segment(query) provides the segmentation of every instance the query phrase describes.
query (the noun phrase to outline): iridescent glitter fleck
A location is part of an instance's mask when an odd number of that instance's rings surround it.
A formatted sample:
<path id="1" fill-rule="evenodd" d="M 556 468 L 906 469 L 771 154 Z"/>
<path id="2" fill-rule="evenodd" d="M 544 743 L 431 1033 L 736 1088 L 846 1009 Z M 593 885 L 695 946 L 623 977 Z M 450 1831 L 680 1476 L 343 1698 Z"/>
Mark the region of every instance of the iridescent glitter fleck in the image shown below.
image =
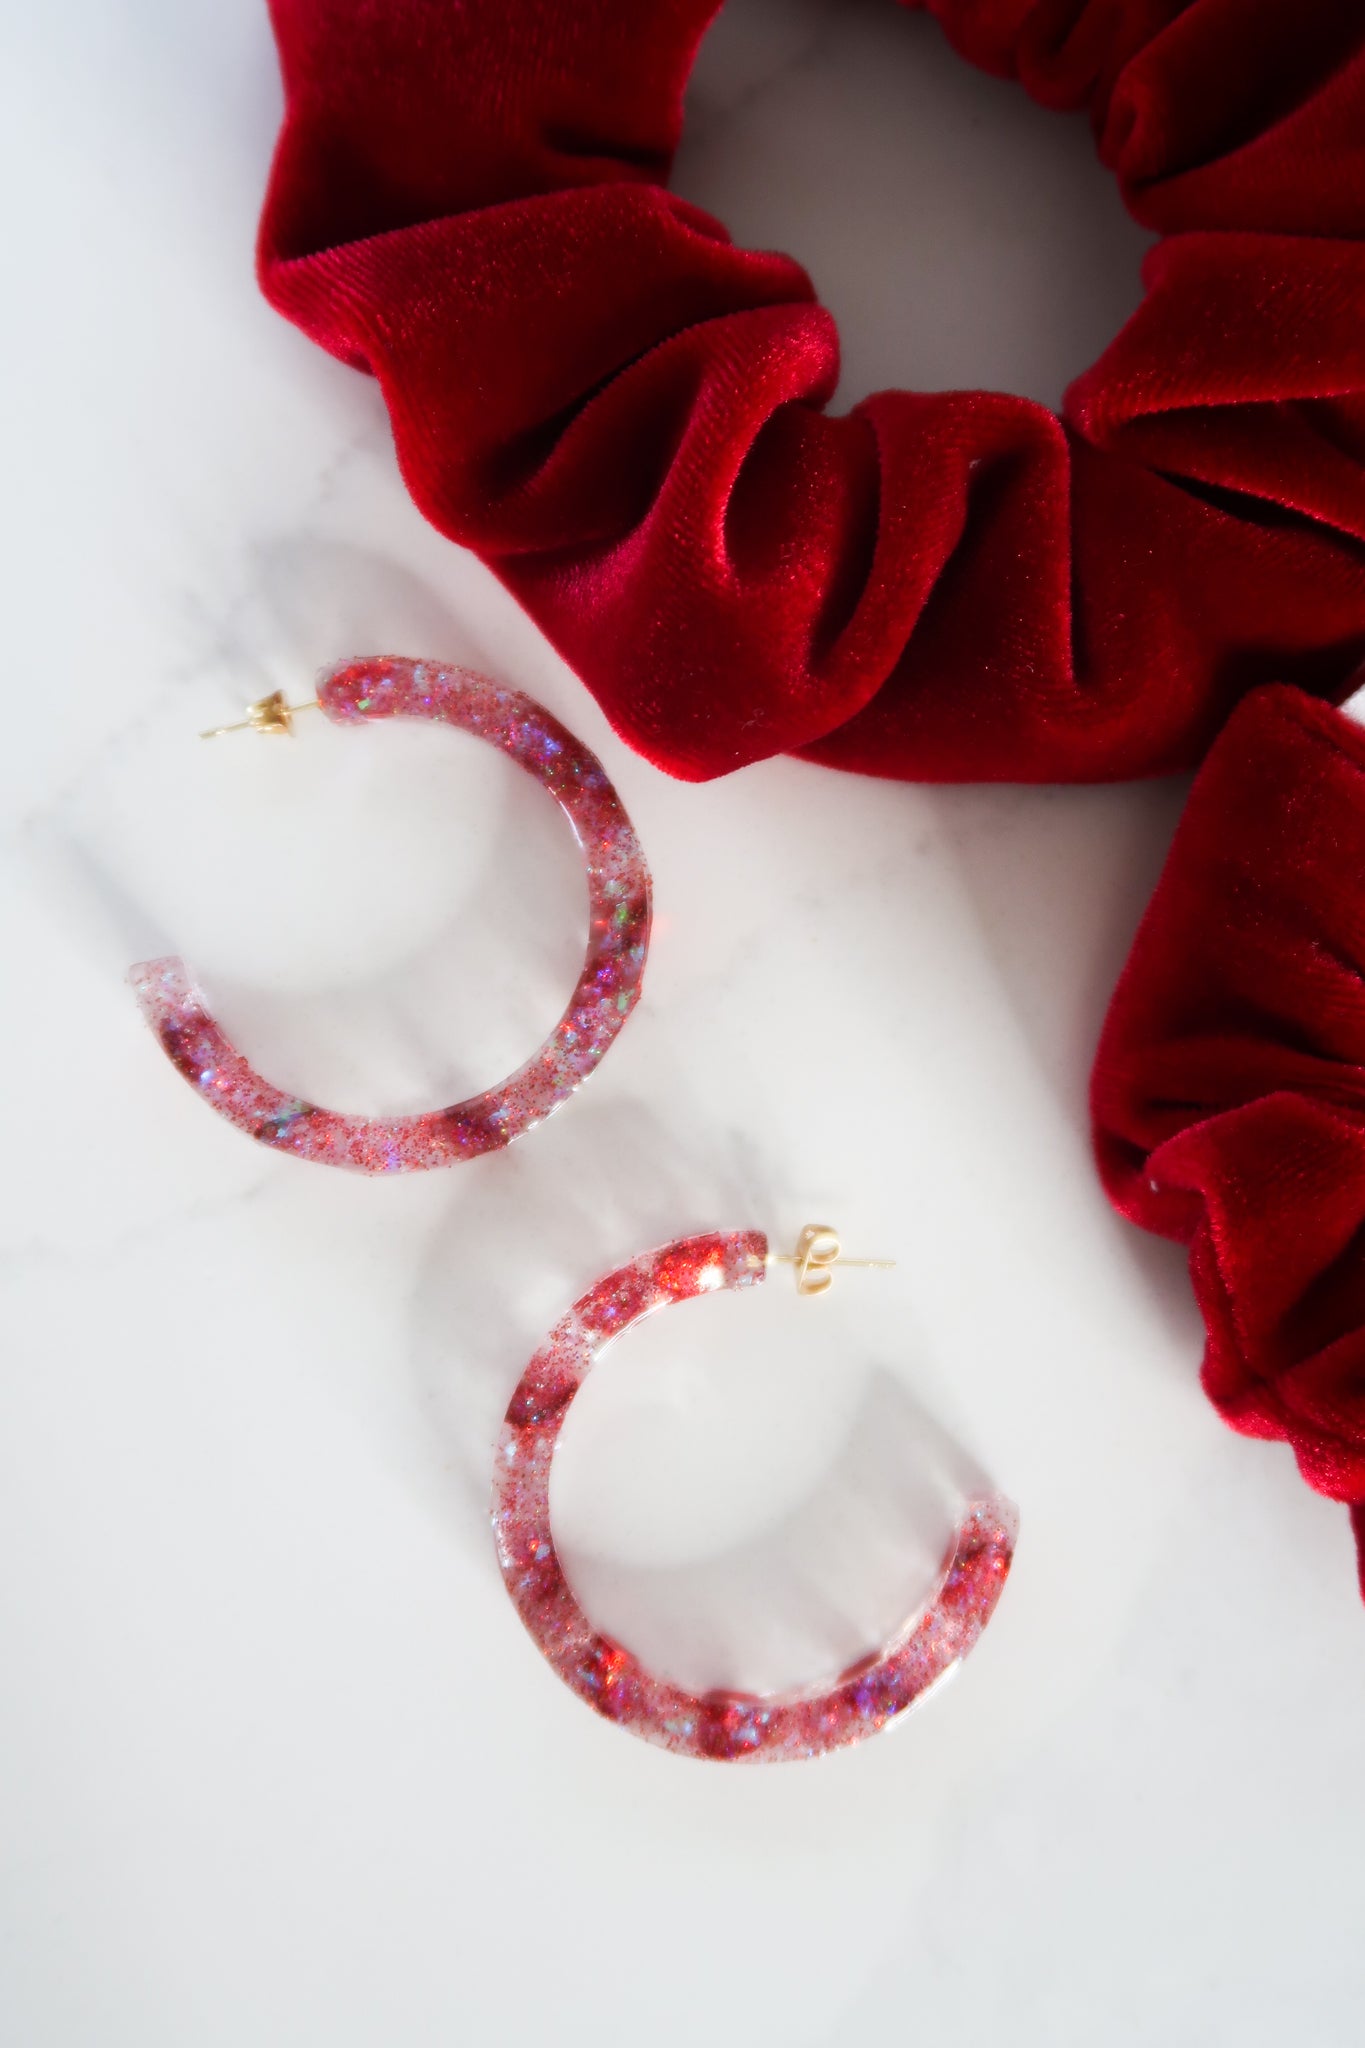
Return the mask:
<path id="1" fill-rule="evenodd" d="M 656 1309 L 723 1288 L 753 1287 L 766 1273 L 767 1240 L 760 1232 L 696 1236 L 642 1256 L 599 1282 L 563 1318 L 531 1361 L 510 1402 L 495 1461 L 492 1514 L 499 1559 L 510 1594 L 527 1629 L 559 1676 L 598 1713 L 657 1745 L 683 1755 L 739 1761 L 805 1758 L 858 1741 L 904 1713 L 970 1651 L 996 1606 L 1012 1561 L 1017 1519 L 1012 1505 L 999 1498 L 973 1502 L 964 1514 L 931 1601 L 885 1647 L 826 1685 L 781 1695 L 695 1694 L 649 1673 L 629 1651 L 595 1629 L 570 1590 L 557 1556 L 550 1527 L 548 1499 L 551 1461 L 569 1405 L 604 1346 Z"/>
<path id="2" fill-rule="evenodd" d="M 545 787 L 562 807 L 586 860 L 589 900 L 589 940 L 584 966 L 566 1010 L 550 1036 L 525 1064 L 500 1085 L 447 1108 L 396 1118 L 370 1118 L 333 1112 L 281 1092 L 257 1073 L 223 1036 L 182 960 L 170 958 L 141 963 L 128 976 L 144 1012 L 171 1060 L 204 1100 L 249 1136 L 299 1157 L 377 1174 L 446 1166 L 504 1147 L 559 1108 L 603 1058 L 639 998 L 649 938 L 651 885 L 641 848 L 618 796 L 597 759 L 548 713 L 527 696 L 462 669 L 383 656 L 342 663 L 321 678 L 317 700 L 331 720 L 344 725 L 391 717 L 423 718 L 459 727 L 499 747 Z"/>

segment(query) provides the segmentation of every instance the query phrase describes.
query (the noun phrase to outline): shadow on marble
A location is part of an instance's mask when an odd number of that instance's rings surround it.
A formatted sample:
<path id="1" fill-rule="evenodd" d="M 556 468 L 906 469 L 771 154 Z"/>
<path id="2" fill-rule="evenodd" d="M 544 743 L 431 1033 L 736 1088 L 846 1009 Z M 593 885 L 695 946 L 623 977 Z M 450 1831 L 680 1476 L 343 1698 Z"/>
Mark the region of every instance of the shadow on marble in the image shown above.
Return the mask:
<path id="1" fill-rule="evenodd" d="M 982 946 L 1033 1065 L 1054 1097 L 1065 1124 L 1090 1158 L 1089 1082 L 1096 1048 L 1110 999 L 1161 870 L 1190 785 L 1187 777 L 1095 788 L 972 788 L 935 790 L 933 797 L 945 848 L 976 920 Z M 1187 1358 L 1192 1373 L 1202 1352 L 1204 1333 L 1190 1290 L 1185 1250 L 1114 1219 L 1115 1238 L 1142 1278 L 1172 1339 L 1168 1358 Z M 1106 1201 L 1095 1173 L 1095 1202 Z"/>
<path id="2" fill-rule="evenodd" d="M 261 631 L 246 636 L 251 644 L 272 647 L 271 675 L 283 664 L 295 685 L 309 685 L 320 667 L 358 654 L 391 653 L 458 663 L 488 673 L 498 667 L 471 614 L 458 614 L 444 594 L 389 553 L 305 531 L 270 536 L 252 550 L 249 582 L 261 614 Z M 386 464 L 393 462 L 391 442 L 386 428 L 381 453 Z"/>

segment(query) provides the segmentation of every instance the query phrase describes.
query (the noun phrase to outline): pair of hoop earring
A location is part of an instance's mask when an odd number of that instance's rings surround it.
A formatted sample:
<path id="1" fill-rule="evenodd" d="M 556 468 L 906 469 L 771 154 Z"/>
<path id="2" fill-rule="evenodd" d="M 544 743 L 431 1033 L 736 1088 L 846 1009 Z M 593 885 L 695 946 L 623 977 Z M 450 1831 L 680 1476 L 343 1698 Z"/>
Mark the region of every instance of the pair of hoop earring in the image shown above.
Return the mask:
<path id="1" fill-rule="evenodd" d="M 858 1740 L 902 1715 L 963 1660 L 993 1612 L 1012 1562 L 1017 1516 L 1003 1497 L 974 1500 L 962 1516 L 932 1598 L 888 1642 L 828 1684 L 777 1695 L 695 1694 L 647 1671 L 629 1651 L 595 1629 L 573 1594 L 558 1558 L 549 1518 L 550 1464 L 572 1400 L 605 1347 L 661 1307 L 727 1289 L 753 1289 L 774 1263 L 790 1263 L 803 1296 L 827 1293 L 839 1266 L 882 1262 L 846 1260 L 834 1230 L 810 1225 L 790 1255 L 774 1254 L 758 1230 L 692 1236 L 637 1257 L 599 1281 L 555 1326 L 524 1372 L 508 1407 L 495 1459 L 492 1513 L 498 1559 L 513 1603 L 542 1654 L 568 1686 L 604 1717 L 675 1753 L 730 1760 L 811 1756 Z M 590 932 L 583 968 L 562 1018 L 541 1047 L 502 1084 L 446 1108 L 392 1119 L 335 1113 L 274 1087 L 229 1043 L 180 958 L 142 962 L 128 978 L 167 1056 L 205 1102 L 257 1141 L 304 1159 L 381 1175 L 458 1164 L 510 1144 L 562 1106 L 604 1058 L 639 999 L 648 950 L 651 910 L 649 873 L 634 829 L 601 763 L 552 716 L 527 696 L 457 667 L 386 657 L 340 663 L 321 677 L 315 705 L 291 707 L 278 692 L 252 705 L 242 724 L 215 729 L 205 737 L 241 730 L 290 736 L 297 713 L 315 707 L 340 726 L 399 716 L 462 728 L 502 750 L 550 791 L 566 816 L 585 860 Z"/>

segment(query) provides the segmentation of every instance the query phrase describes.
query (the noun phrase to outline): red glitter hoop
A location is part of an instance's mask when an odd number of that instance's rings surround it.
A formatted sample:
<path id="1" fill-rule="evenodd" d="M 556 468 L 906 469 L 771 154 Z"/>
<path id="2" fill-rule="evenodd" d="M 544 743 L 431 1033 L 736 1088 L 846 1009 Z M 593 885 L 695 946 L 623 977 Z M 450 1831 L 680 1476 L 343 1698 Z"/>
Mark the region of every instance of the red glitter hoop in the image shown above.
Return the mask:
<path id="1" fill-rule="evenodd" d="M 317 702 L 334 723 L 351 724 L 391 717 L 424 718 L 462 728 L 501 749 L 545 786 L 563 809 L 585 858 L 589 897 L 589 940 L 583 970 L 560 1022 L 534 1055 L 501 1084 L 449 1107 L 414 1115 L 377 1119 L 334 1112 L 285 1093 L 263 1078 L 223 1035 L 182 960 L 168 957 L 132 968 L 129 980 L 167 1055 L 204 1101 L 248 1136 L 299 1157 L 376 1174 L 447 1166 L 506 1146 L 554 1112 L 583 1082 L 609 1050 L 640 995 L 650 928 L 650 882 L 645 860 L 630 820 L 598 759 L 545 710 L 524 694 L 462 669 L 384 656 L 339 664 L 320 679 Z"/>
<path id="2" fill-rule="evenodd" d="M 570 1589 L 556 1552 L 549 1520 L 550 1465 L 569 1406 L 605 1345 L 660 1307 L 724 1289 L 750 1288 L 764 1279 L 768 1262 L 767 1238 L 757 1231 L 692 1236 L 643 1255 L 605 1277 L 560 1320 L 526 1369 L 509 1405 L 496 1456 L 492 1511 L 498 1555 L 508 1591 L 529 1633 L 564 1682 L 600 1714 L 674 1754 L 722 1760 L 797 1759 L 853 1744 L 905 1713 L 968 1654 L 994 1611 L 1012 1562 L 1017 1519 L 1013 1506 L 999 1497 L 972 1502 L 961 1521 L 931 1600 L 879 1651 L 825 1685 L 763 1697 L 715 1690 L 701 1696 L 648 1672 L 630 1652 L 594 1628 Z"/>

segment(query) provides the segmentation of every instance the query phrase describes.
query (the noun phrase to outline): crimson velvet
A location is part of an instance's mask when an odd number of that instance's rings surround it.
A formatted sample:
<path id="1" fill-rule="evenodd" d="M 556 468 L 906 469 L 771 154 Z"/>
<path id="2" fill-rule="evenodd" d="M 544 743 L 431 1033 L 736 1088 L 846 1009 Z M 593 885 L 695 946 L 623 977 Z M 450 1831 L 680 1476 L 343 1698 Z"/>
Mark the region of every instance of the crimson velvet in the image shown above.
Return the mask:
<path id="1" fill-rule="evenodd" d="M 1192 1279 L 1209 1332 L 1203 1383 L 1225 1419 L 1247 1434 L 1288 1440 L 1310 1485 L 1353 1508 L 1365 1593 L 1365 730 L 1339 712 L 1287 687 L 1254 692 L 1235 713 L 1205 762 L 1111 1007 L 1093 1078 L 1093 1105 L 1101 1170 L 1116 1206 L 1139 1225 L 1189 1244 Z"/>
<path id="2" fill-rule="evenodd" d="M 687 73 L 719 0 L 272 0 L 287 108 L 262 223 L 259 273 L 270 300 L 331 353 L 380 379 L 408 488 L 432 522 L 487 561 L 581 675 L 620 734 L 671 774 L 700 780 L 783 750 L 883 777 L 1033 780 L 1121 778 L 1197 763 L 1219 733 L 1107 1025 L 1093 1085 L 1101 1165 L 1112 1196 L 1133 1220 L 1187 1241 L 1209 1333 L 1205 1384 L 1236 1427 L 1289 1440 L 1310 1483 L 1353 1506 L 1365 1532 L 1365 741 L 1331 708 L 1365 654 L 1365 0 L 933 0 L 932 10 L 963 55 L 1058 109 L 1085 109 L 1130 210 L 1162 237 L 1146 263 L 1144 303 L 1056 414 L 1014 396 L 885 392 L 831 418 L 839 341 L 804 272 L 786 256 L 735 249 L 720 223 L 666 191 Z"/>
<path id="3" fill-rule="evenodd" d="M 672 774 L 701 779 L 785 749 L 871 774 L 911 778 L 1087 779 L 1130 776 L 1193 762 L 1246 688 L 1278 678 L 1333 696 L 1365 649 L 1365 9 L 1353 0 L 943 0 L 934 9 L 962 53 L 1058 108 L 1089 108 L 1101 151 L 1136 216 L 1165 237 L 1147 262 L 1145 302 L 1057 416 L 1017 396 L 880 393 L 838 418 L 824 411 L 839 372 L 836 328 L 793 260 L 734 248 L 720 223 L 665 190 L 689 67 L 719 0 L 273 0 L 288 106 L 261 230 L 261 276 L 269 299 L 325 347 L 381 380 L 407 485 L 427 517 L 493 567 L 579 673 L 623 736 Z"/>

